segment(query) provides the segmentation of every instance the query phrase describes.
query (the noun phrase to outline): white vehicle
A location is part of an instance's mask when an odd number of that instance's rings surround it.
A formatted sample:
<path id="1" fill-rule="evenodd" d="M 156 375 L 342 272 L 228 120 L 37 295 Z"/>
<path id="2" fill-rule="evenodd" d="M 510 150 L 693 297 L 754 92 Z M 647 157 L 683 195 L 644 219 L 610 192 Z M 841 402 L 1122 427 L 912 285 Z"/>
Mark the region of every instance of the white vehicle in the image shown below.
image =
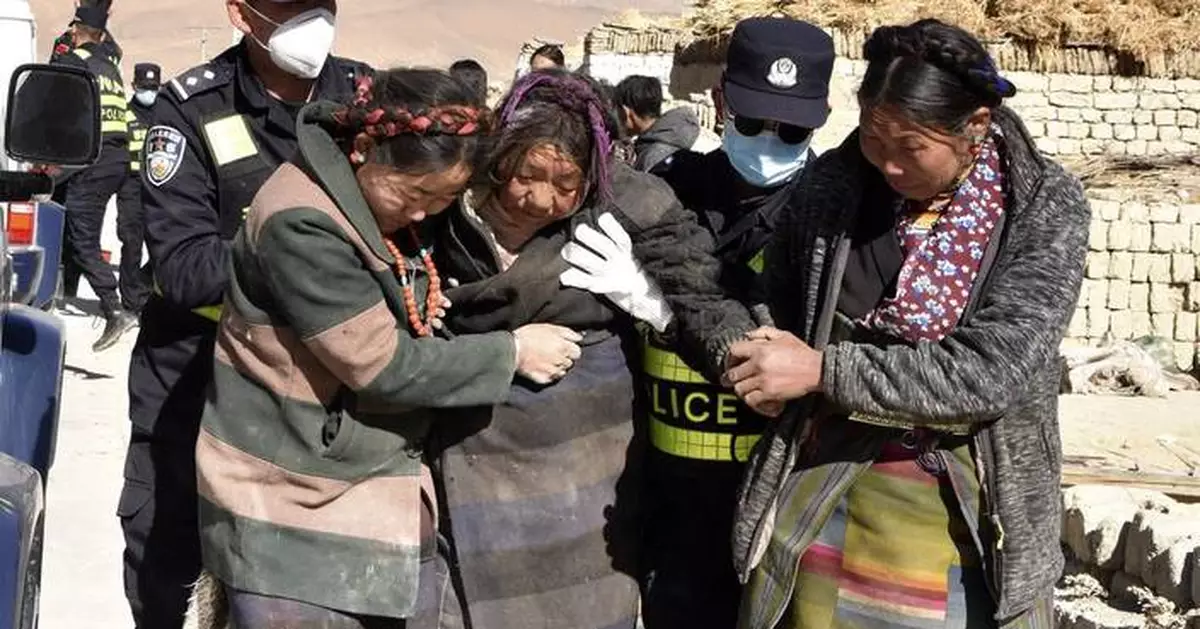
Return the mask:
<path id="1" fill-rule="evenodd" d="M 0 107 L 7 107 L 3 100 L 9 92 L 9 81 L 14 70 L 19 66 L 36 62 L 36 40 L 37 32 L 34 17 L 28 0 L 0 0 L 0 96 Z M 18 164 L 14 164 L 7 155 L 0 155 L 0 170 L 19 170 Z M 4 119 L 5 111 L 0 110 L 0 119 Z"/>

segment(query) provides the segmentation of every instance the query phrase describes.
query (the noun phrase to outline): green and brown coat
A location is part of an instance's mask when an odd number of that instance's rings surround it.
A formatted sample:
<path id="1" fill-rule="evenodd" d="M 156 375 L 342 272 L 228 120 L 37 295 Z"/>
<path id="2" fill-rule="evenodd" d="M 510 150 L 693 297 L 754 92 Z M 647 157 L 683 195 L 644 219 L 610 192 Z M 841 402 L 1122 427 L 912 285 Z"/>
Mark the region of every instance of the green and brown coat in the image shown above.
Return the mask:
<path id="1" fill-rule="evenodd" d="M 515 367 L 515 343 L 509 331 L 458 337 L 454 340 L 413 337 L 406 328 L 401 290 L 394 264 L 347 160 L 323 126 L 334 105 L 317 103 L 302 111 L 298 127 L 300 154 L 295 163 L 282 166 L 261 189 L 232 248 L 233 277 L 219 328 L 214 377 L 196 450 L 204 564 L 230 588 L 299 600 L 351 613 L 402 618 L 411 615 L 416 602 L 418 563 L 433 534 L 433 497 L 421 456 L 433 408 L 496 404 L 507 398 Z M 427 279 L 419 266 L 413 268 L 421 294 Z"/>

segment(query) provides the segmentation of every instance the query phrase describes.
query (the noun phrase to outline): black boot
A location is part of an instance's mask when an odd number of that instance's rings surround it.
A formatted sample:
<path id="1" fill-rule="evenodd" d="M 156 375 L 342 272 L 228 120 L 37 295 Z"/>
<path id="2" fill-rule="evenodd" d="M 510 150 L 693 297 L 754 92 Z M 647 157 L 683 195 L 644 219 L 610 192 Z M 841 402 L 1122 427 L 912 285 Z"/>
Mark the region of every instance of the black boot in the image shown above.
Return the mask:
<path id="1" fill-rule="evenodd" d="M 118 342 L 122 335 L 137 325 L 138 321 L 137 316 L 119 309 L 105 315 L 105 328 L 99 339 L 92 346 L 93 352 L 100 352 L 110 348 Z"/>

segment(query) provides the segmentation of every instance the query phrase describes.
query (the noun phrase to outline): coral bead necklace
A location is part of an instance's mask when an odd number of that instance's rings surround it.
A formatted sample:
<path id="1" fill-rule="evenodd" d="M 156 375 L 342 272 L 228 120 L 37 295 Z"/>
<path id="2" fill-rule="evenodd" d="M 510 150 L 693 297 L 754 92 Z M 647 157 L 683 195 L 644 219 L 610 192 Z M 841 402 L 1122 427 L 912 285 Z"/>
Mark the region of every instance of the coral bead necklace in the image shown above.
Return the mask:
<path id="1" fill-rule="evenodd" d="M 418 251 L 429 280 L 423 320 L 416 302 L 412 276 L 409 270 L 407 261 L 392 238 L 384 238 L 385 245 L 395 259 L 395 267 L 402 286 L 404 304 L 410 326 L 418 336 L 425 337 L 432 336 L 433 332 L 432 324 L 442 303 L 441 282 L 436 267 L 429 252 L 420 242 L 415 229 L 409 227 L 408 229 L 413 245 Z"/>

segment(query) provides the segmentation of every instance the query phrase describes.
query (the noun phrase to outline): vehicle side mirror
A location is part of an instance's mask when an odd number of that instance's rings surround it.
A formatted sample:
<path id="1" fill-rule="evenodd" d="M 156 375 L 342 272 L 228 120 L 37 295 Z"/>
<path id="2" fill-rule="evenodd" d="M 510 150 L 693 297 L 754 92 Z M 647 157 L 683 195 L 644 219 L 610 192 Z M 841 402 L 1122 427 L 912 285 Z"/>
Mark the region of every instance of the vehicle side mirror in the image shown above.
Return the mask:
<path id="1" fill-rule="evenodd" d="M 11 77 L 5 131 L 5 150 L 12 159 L 22 162 L 63 166 L 88 166 L 98 158 L 101 146 L 100 95 L 98 83 L 94 76 L 84 69 L 58 65 L 26 64 L 18 67 Z"/>

